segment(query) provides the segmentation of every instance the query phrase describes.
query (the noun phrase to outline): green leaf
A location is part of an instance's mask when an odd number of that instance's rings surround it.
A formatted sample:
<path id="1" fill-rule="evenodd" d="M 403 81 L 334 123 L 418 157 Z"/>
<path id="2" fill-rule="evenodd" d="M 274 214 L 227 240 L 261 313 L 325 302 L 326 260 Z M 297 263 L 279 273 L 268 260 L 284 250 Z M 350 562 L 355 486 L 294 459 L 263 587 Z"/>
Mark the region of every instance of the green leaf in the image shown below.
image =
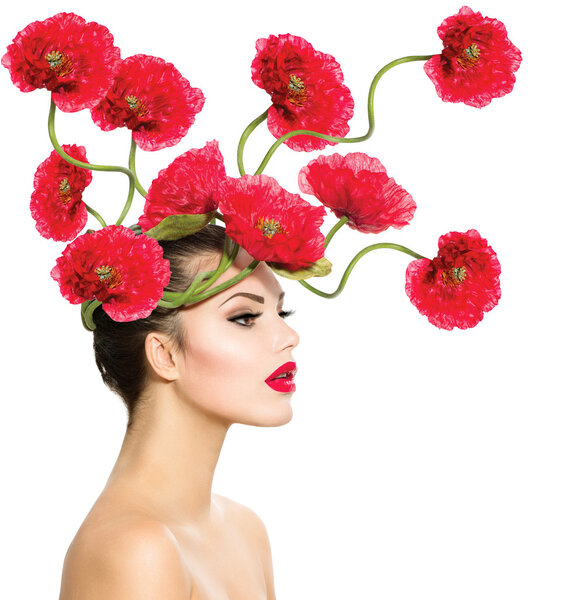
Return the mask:
<path id="1" fill-rule="evenodd" d="M 145 232 L 145 234 L 159 241 L 166 241 L 177 240 L 190 235 L 204 228 L 212 219 L 215 215 L 215 211 L 202 214 L 186 214 L 172 215 L 165 218 L 157 225 L 151 229 Z"/>
<path id="2" fill-rule="evenodd" d="M 322 277 L 327 275 L 331 272 L 332 264 L 329 260 L 324 257 L 307 267 L 301 268 L 295 271 L 292 271 L 282 268 L 279 263 L 267 263 L 276 274 L 289 279 L 298 280 L 308 279 L 312 277 Z"/>

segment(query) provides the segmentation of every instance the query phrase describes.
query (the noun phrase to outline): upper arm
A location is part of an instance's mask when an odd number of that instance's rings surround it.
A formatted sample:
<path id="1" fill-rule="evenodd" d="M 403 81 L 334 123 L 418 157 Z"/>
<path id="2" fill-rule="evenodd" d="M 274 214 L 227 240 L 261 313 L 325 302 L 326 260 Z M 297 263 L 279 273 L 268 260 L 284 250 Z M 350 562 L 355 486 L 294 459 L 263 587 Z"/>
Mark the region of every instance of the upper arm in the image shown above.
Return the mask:
<path id="1" fill-rule="evenodd" d="M 191 586 L 189 575 L 185 567 L 175 538 L 163 524 L 149 521 L 142 521 L 119 527 L 115 531 L 109 530 L 90 536 L 86 534 L 72 544 L 65 559 L 60 600 L 162 600 L 190 600 Z"/>

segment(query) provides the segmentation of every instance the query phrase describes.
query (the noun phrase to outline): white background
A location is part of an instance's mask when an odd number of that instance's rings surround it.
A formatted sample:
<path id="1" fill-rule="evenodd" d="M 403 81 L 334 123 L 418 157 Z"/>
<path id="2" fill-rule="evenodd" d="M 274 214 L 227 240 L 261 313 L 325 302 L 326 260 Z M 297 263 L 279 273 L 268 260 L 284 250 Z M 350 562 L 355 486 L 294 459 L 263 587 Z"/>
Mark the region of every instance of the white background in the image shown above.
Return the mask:
<path id="1" fill-rule="evenodd" d="M 498 253 L 503 269 L 501 302 L 474 330 L 437 331 L 411 304 L 403 292 L 407 256 L 389 251 L 370 253 L 356 268 L 342 296 L 332 301 L 314 296 L 293 281 L 281 280 L 302 341 L 295 354 L 299 367 L 293 420 L 285 427 L 262 429 L 237 425 L 230 429 L 217 469 L 213 490 L 252 507 L 265 522 L 271 539 L 278 599 L 324 599 L 579 600 L 588 598 L 587 396 L 584 369 L 586 361 L 586 178 L 585 8 L 581 2 L 513 2 L 486 0 L 471 7 L 503 21 L 524 57 L 513 93 L 481 109 L 441 102 L 419 63 L 398 66 L 383 78 L 376 93 L 376 132 L 369 142 L 327 151 L 363 151 L 382 160 L 390 175 L 414 195 L 418 208 L 410 227 L 372 237 L 345 229 L 328 248 L 335 274 L 315 285 L 330 292 L 355 252 L 374 241 L 396 241 L 432 258 L 442 233 L 477 228 Z M 50 96 L 45 90 L 23 95 L 0 70 L 2 114 L 2 415 L 0 422 L 2 547 L 7 553 L 1 564 L 0 597 L 13 599 L 58 597 L 63 557 L 72 538 L 104 484 L 120 448 L 127 418 L 121 401 L 105 389 L 93 362 L 91 336 L 80 326 L 79 309 L 65 302 L 48 273 L 65 245 L 43 239 L 36 232 L 28 207 L 35 168 L 52 150 L 45 128 Z M 244 126 L 268 107 L 268 96 L 249 80 L 256 38 L 290 31 L 338 59 L 357 104 L 350 135 L 362 135 L 368 126 L 365 107 L 369 82 L 378 69 L 397 56 L 440 53 L 437 25 L 460 8 L 459 2 L 423 0 L 416 2 L 192 2 L 45 2 L 13 2 L 0 23 L 2 49 L 28 23 L 67 9 L 109 27 L 124 56 L 143 52 L 170 60 L 207 99 L 187 137 L 175 148 L 138 156 L 138 171 L 145 186 L 180 153 L 218 138 L 230 174 L 236 176 L 236 144 Z M 102 133 L 86 112 L 56 115 L 59 141 L 86 145 L 91 162 L 124 165 L 130 139 L 128 130 Z M 84 198 L 113 223 L 126 194 L 127 178 L 117 174 L 96 174 Z M 283 147 L 265 171 L 296 193 L 298 170 L 319 153 L 295 153 Z M 262 125 L 247 144 L 246 167 L 252 173 L 273 139 Z M 141 214 L 139 203 L 127 224 Z"/>

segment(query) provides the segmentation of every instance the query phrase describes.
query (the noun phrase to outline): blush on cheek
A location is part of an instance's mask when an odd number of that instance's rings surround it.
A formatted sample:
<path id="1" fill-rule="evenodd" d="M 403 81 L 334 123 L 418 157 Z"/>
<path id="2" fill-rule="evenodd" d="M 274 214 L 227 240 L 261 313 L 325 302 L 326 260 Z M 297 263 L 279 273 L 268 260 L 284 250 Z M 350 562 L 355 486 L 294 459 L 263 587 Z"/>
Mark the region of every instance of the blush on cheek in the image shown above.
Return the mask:
<path id="1" fill-rule="evenodd" d="M 190 358 L 190 362 L 202 372 L 210 373 L 212 375 L 229 375 L 240 370 L 244 371 L 250 349 L 247 345 L 234 340 L 225 335 L 224 337 L 212 338 L 204 336 L 195 344 L 191 344 L 191 348 L 187 348 Z"/>
<path id="2" fill-rule="evenodd" d="M 251 340 L 242 335 L 228 335 L 226 329 L 222 332 L 214 331 L 204 325 L 197 338 L 186 341 L 185 354 L 186 368 L 190 375 L 188 384 L 191 389 L 185 391 L 194 399 L 199 398 L 211 403 L 215 403 L 218 408 L 224 403 L 241 399 L 254 384 L 264 385 L 262 363 Z"/>

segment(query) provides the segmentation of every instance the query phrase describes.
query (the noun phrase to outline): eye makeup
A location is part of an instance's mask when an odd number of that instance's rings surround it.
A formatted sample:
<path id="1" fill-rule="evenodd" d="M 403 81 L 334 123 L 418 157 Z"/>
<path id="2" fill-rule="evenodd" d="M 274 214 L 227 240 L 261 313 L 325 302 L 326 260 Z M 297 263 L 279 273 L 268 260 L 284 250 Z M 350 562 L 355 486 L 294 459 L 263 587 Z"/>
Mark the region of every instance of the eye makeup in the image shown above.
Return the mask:
<path id="1" fill-rule="evenodd" d="M 246 312 L 227 319 L 228 321 L 237 323 L 239 325 L 246 327 L 251 327 L 254 323 L 247 325 L 243 323 L 239 323 L 239 321 L 244 320 L 254 320 L 264 314 L 260 312 L 256 313 Z M 294 314 L 295 310 L 283 310 L 278 313 L 281 318 L 286 318 Z"/>
<path id="2" fill-rule="evenodd" d="M 227 320 L 241 326 L 250 327 L 254 324 L 252 322 L 248 325 L 244 323 L 240 323 L 239 321 L 244 320 L 253 320 L 257 318 L 264 313 L 244 313 L 233 317 L 228 318 Z"/>

